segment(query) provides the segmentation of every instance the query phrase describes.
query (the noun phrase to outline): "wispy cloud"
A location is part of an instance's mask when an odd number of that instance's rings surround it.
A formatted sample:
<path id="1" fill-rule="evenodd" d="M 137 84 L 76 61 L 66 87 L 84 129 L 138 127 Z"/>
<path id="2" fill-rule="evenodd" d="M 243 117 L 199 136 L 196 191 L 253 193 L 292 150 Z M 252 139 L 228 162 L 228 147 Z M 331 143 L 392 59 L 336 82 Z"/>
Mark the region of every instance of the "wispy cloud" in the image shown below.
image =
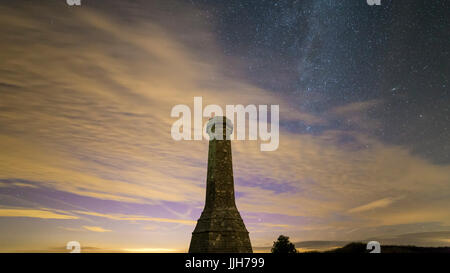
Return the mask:
<path id="1" fill-rule="evenodd" d="M 386 198 L 380 199 L 361 206 L 356 207 L 349 210 L 347 211 L 350 213 L 362 212 L 379 208 L 383 208 L 387 207 L 400 198 L 394 198 L 388 197 Z"/>
<path id="2" fill-rule="evenodd" d="M 95 232 L 111 232 L 112 230 L 107 229 L 97 226 L 82 226 L 84 229 Z"/>
<path id="3" fill-rule="evenodd" d="M 269 227 L 274 227 L 287 228 L 292 227 L 292 225 L 284 224 L 267 223 L 266 223 L 261 223 L 261 225 Z"/>
<path id="4" fill-rule="evenodd" d="M 82 211 L 72 211 L 75 213 L 87 215 L 92 216 L 105 218 L 113 220 L 124 221 L 150 221 L 155 222 L 170 223 L 174 223 L 188 225 L 193 225 L 197 222 L 192 220 L 179 219 L 175 219 L 161 218 L 151 217 L 136 215 L 111 214 L 106 214 L 94 212 Z"/>
<path id="5" fill-rule="evenodd" d="M 59 211 L 50 209 L 43 208 L 39 209 L 21 208 L 0 208 L 0 217 L 27 217 L 31 218 L 50 219 L 78 219 L 79 217 L 73 215 L 65 214 Z"/>
<path id="6" fill-rule="evenodd" d="M 31 184 L 19 182 L 0 182 L 0 187 L 24 187 L 33 188 L 37 188 L 37 186 Z"/>

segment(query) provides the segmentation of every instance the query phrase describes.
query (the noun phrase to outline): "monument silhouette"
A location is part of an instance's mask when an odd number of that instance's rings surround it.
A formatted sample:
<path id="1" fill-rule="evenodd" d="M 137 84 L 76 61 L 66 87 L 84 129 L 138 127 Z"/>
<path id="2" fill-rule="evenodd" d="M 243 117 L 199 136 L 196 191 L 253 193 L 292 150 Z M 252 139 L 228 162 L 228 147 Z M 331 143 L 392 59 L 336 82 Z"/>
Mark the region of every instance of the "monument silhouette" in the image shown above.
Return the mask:
<path id="1" fill-rule="evenodd" d="M 252 249 L 249 234 L 240 215 L 235 204 L 234 183 L 232 161 L 231 142 L 229 138 L 233 130 L 233 125 L 231 121 L 223 116 L 211 118 L 208 122 L 206 131 L 210 137 L 209 144 L 207 178 L 205 207 L 201 215 L 193 232 L 189 249 L 189 253 L 252 253 Z"/>

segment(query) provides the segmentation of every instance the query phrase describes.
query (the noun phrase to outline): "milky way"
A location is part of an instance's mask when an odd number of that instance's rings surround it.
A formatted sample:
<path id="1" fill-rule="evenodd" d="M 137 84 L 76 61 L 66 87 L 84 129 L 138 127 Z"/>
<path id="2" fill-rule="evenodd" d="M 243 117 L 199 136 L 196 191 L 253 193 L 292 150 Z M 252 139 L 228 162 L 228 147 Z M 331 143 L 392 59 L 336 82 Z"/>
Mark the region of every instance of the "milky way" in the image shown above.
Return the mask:
<path id="1" fill-rule="evenodd" d="M 449 51 L 450 24 L 448 15 L 449 1 L 383 1 L 381 6 L 368 7 L 365 1 L 228 1 L 227 4 L 215 5 L 205 8 L 205 12 L 217 26 L 216 32 L 222 43 L 225 54 L 237 55 L 247 64 L 246 73 L 251 80 L 260 86 L 288 94 L 295 104 L 315 113 L 321 113 L 334 106 L 368 100 L 378 100 L 383 103 L 370 110 L 367 118 L 380 121 L 380 126 L 369 131 L 385 141 L 397 144 L 407 145 L 416 152 L 437 163 L 450 163 L 449 128 Z M 346 129 L 348 123 L 336 121 L 329 125 Z M 193 1 L 205 4 L 210 1 Z"/>

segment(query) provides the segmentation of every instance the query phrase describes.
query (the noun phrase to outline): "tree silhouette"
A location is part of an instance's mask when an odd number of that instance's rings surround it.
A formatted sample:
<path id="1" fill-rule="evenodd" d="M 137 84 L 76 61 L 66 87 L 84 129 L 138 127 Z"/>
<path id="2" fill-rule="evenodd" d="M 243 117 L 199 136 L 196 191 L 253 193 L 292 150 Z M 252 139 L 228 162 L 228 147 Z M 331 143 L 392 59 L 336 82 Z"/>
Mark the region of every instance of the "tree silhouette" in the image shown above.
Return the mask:
<path id="1" fill-rule="evenodd" d="M 289 241 L 289 237 L 288 236 L 280 235 L 277 241 L 274 241 L 273 246 L 271 250 L 272 253 L 297 253 L 297 251 L 294 244 Z"/>

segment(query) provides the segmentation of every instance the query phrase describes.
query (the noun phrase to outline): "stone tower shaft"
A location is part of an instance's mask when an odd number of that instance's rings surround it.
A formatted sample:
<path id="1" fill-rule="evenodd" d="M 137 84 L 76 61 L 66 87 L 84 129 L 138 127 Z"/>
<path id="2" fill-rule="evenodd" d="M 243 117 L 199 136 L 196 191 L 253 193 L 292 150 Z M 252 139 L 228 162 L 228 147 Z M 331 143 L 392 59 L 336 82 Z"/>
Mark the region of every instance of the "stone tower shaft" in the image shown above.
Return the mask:
<path id="1" fill-rule="evenodd" d="M 224 209 L 236 208 L 234 189 L 234 182 L 232 165 L 231 144 L 230 140 L 212 140 L 209 142 L 208 163 L 206 193 L 205 210 Z"/>

